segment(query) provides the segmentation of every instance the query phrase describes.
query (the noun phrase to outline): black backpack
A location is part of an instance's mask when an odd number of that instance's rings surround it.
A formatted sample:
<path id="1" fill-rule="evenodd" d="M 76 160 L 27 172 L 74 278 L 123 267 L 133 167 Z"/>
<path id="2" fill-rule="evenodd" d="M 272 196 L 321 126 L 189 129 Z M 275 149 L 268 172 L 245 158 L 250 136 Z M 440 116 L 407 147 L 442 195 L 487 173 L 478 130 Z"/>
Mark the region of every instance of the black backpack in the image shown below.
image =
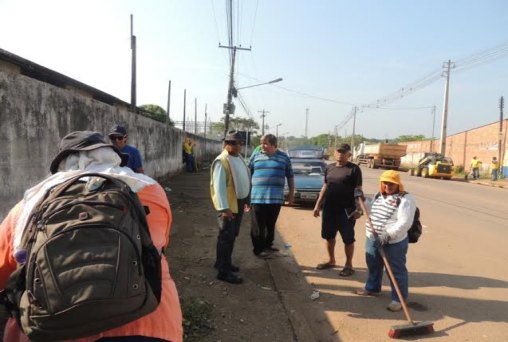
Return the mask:
<path id="1" fill-rule="evenodd" d="M 116 178 L 102 174 L 80 174 L 52 188 L 34 209 L 23 233 L 20 246 L 23 256 L 19 267 L 11 276 L 5 291 L 8 310 L 16 317 L 21 328 L 31 341 L 48 341 L 74 339 L 93 335 L 131 322 L 155 310 L 160 302 L 161 292 L 161 255 L 152 242 L 147 225 L 145 211 L 137 196 L 126 183 Z M 81 181 L 88 176 L 88 182 Z"/>
<path id="2" fill-rule="evenodd" d="M 416 209 L 413 220 L 412 224 L 408 231 L 408 242 L 410 243 L 414 243 L 418 242 L 419 239 L 422 234 L 423 231 L 423 227 L 420 220 L 420 211 L 418 207 L 416 207 Z M 400 192 L 400 196 L 397 200 L 397 208 L 400 204 L 400 198 L 404 197 L 407 193 L 408 192 Z M 375 196 L 375 200 L 376 199 L 382 194 L 378 192 Z"/>

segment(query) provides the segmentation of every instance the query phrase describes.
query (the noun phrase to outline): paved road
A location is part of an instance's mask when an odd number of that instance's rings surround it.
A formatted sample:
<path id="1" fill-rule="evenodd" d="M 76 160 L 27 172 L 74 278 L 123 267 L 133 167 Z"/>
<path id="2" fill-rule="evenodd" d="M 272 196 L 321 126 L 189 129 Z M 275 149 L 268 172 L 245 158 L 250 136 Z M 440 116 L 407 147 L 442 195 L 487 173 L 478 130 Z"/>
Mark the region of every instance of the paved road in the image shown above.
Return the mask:
<path id="1" fill-rule="evenodd" d="M 508 189 L 493 187 L 461 182 L 416 178 L 404 173 L 402 178 L 407 190 L 415 195 L 422 214 L 424 233 L 419 243 L 410 246 L 408 265 L 410 272 L 410 302 L 415 321 L 427 320 L 435 322 L 435 333 L 427 338 L 434 340 L 463 341 L 506 341 L 508 334 L 508 251 Z M 279 222 L 280 244 L 287 243 L 293 245 L 286 253 L 293 257 L 270 261 L 270 265 L 279 276 L 279 288 L 288 295 L 282 297 L 294 312 L 299 312 L 298 322 L 305 321 L 318 341 L 382 341 L 389 340 L 386 334 L 392 325 L 405 323 L 404 313 L 390 313 L 384 308 L 389 301 L 389 287 L 386 281 L 380 298 L 366 298 L 355 296 L 352 291 L 362 287 L 366 277 L 363 249 L 364 237 L 364 218 L 357 222 L 357 239 L 355 260 L 356 274 L 350 278 L 340 278 L 337 270 L 316 270 L 314 265 L 326 259 L 324 244 L 320 237 L 320 220 L 313 218 L 311 208 L 299 207 L 284 207 Z M 289 272 L 302 271 L 306 283 L 299 286 L 305 293 L 298 293 L 294 288 L 283 291 L 290 280 L 284 278 L 284 268 Z M 364 190 L 368 195 L 377 192 L 377 179 L 382 171 L 362 168 L 364 175 Z M 320 298 L 312 302 L 309 297 L 313 288 L 320 290 Z M 339 244 L 337 254 L 339 263 L 343 262 L 343 252 Z"/>

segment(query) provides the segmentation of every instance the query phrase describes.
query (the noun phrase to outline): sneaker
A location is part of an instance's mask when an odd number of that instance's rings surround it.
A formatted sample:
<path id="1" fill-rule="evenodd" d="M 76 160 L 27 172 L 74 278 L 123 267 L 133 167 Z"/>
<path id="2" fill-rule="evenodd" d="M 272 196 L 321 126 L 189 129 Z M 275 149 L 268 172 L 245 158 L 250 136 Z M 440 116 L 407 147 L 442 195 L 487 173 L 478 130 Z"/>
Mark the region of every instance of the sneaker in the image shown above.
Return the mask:
<path id="1" fill-rule="evenodd" d="M 387 310 L 394 312 L 396 312 L 402 310 L 402 306 L 399 302 L 395 301 L 391 301 L 389 305 L 387 306 Z"/>
<path id="2" fill-rule="evenodd" d="M 239 284 L 243 283 L 243 279 L 240 277 L 239 277 L 232 273 L 220 273 L 217 275 L 217 279 L 219 279 L 219 280 L 233 284 Z"/>
<path id="3" fill-rule="evenodd" d="M 354 291 L 355 294 L 361 296 L 367 296 L 376 297 L 380 295 L 380 293 L 378 292 L 371 292 L 364 289 L 360 289 L 362 290 L 358 290 Z"/>

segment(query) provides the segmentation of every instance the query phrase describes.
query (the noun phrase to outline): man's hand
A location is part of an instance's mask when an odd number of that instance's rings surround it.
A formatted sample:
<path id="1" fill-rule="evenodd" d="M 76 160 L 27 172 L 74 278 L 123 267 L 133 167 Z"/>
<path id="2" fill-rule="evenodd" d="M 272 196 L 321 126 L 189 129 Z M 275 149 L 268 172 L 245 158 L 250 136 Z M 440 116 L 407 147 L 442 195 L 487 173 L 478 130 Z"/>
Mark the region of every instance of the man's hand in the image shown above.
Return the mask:
<path id="1" fill-rule="evenodd" d="M 232 210 L 228 208 L 221 211 L 222 215 L 222 216 L 224 220 L 232 220 L 234 216 Z"/>
<path id="2" fill-rule="evenodd" d="M 251 208 L 250 204 L 244 204 L 244 212 L 248 213 L 249 211 L 250 213 Z"/>
<path id="3" fill-rule="evenodd" d="M 294 201 L 294 192 L 292 192 L 290 191 L 288 195 L 288 204 L 289 206 L 293 205 Z"/>
<path id="4" fill-rule="evenodd" d="M 390 239 L 390 237 L 386 231 L 381 232 L 383 233 L 377 234 L 377 235 L 375 239 L 375 244 L 376 248 L 378 248 L 386 244 L 387 244 Z"/>
<path id="5" fill-rule="evenodd" d="M 313 212 L 313 216 L 315 217 L 319 217 L 320 215 L 320 209 L 318 208 L 314 208 Z"/>

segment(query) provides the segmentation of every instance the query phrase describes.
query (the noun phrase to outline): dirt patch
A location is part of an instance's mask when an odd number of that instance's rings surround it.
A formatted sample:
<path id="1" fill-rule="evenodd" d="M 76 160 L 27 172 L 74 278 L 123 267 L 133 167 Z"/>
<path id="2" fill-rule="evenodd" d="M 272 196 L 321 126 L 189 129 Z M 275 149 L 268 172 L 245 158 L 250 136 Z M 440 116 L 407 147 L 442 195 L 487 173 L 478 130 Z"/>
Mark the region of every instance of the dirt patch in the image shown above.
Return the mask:
<path id="1" fill-rule="evenodd" d="M 239 275 L 244 278 L 244 284 L 234 285 L 216 280 L 216 271 L 213 267 L 215 260 L 216 241 L 218 229 L 216 213 L 213 209 L 209 195 L 209 174 L 207 170 L 196 173 L 185 173 L 174 177 L 163 183 L 169 196 L 173 214 L 173 224 L 168 257 L 171 273 L 176 283 L 183 307 L 185 336 L 185 341 L 297 341 L 297 336 L 282 300 L 282 293 L 278 291 L 270 270 L 269 261 L 260 259 L 254 256 L 251 249 L 249 215 L 245 216 L 233 255 L 233 262 L 240 267 Z"/>

